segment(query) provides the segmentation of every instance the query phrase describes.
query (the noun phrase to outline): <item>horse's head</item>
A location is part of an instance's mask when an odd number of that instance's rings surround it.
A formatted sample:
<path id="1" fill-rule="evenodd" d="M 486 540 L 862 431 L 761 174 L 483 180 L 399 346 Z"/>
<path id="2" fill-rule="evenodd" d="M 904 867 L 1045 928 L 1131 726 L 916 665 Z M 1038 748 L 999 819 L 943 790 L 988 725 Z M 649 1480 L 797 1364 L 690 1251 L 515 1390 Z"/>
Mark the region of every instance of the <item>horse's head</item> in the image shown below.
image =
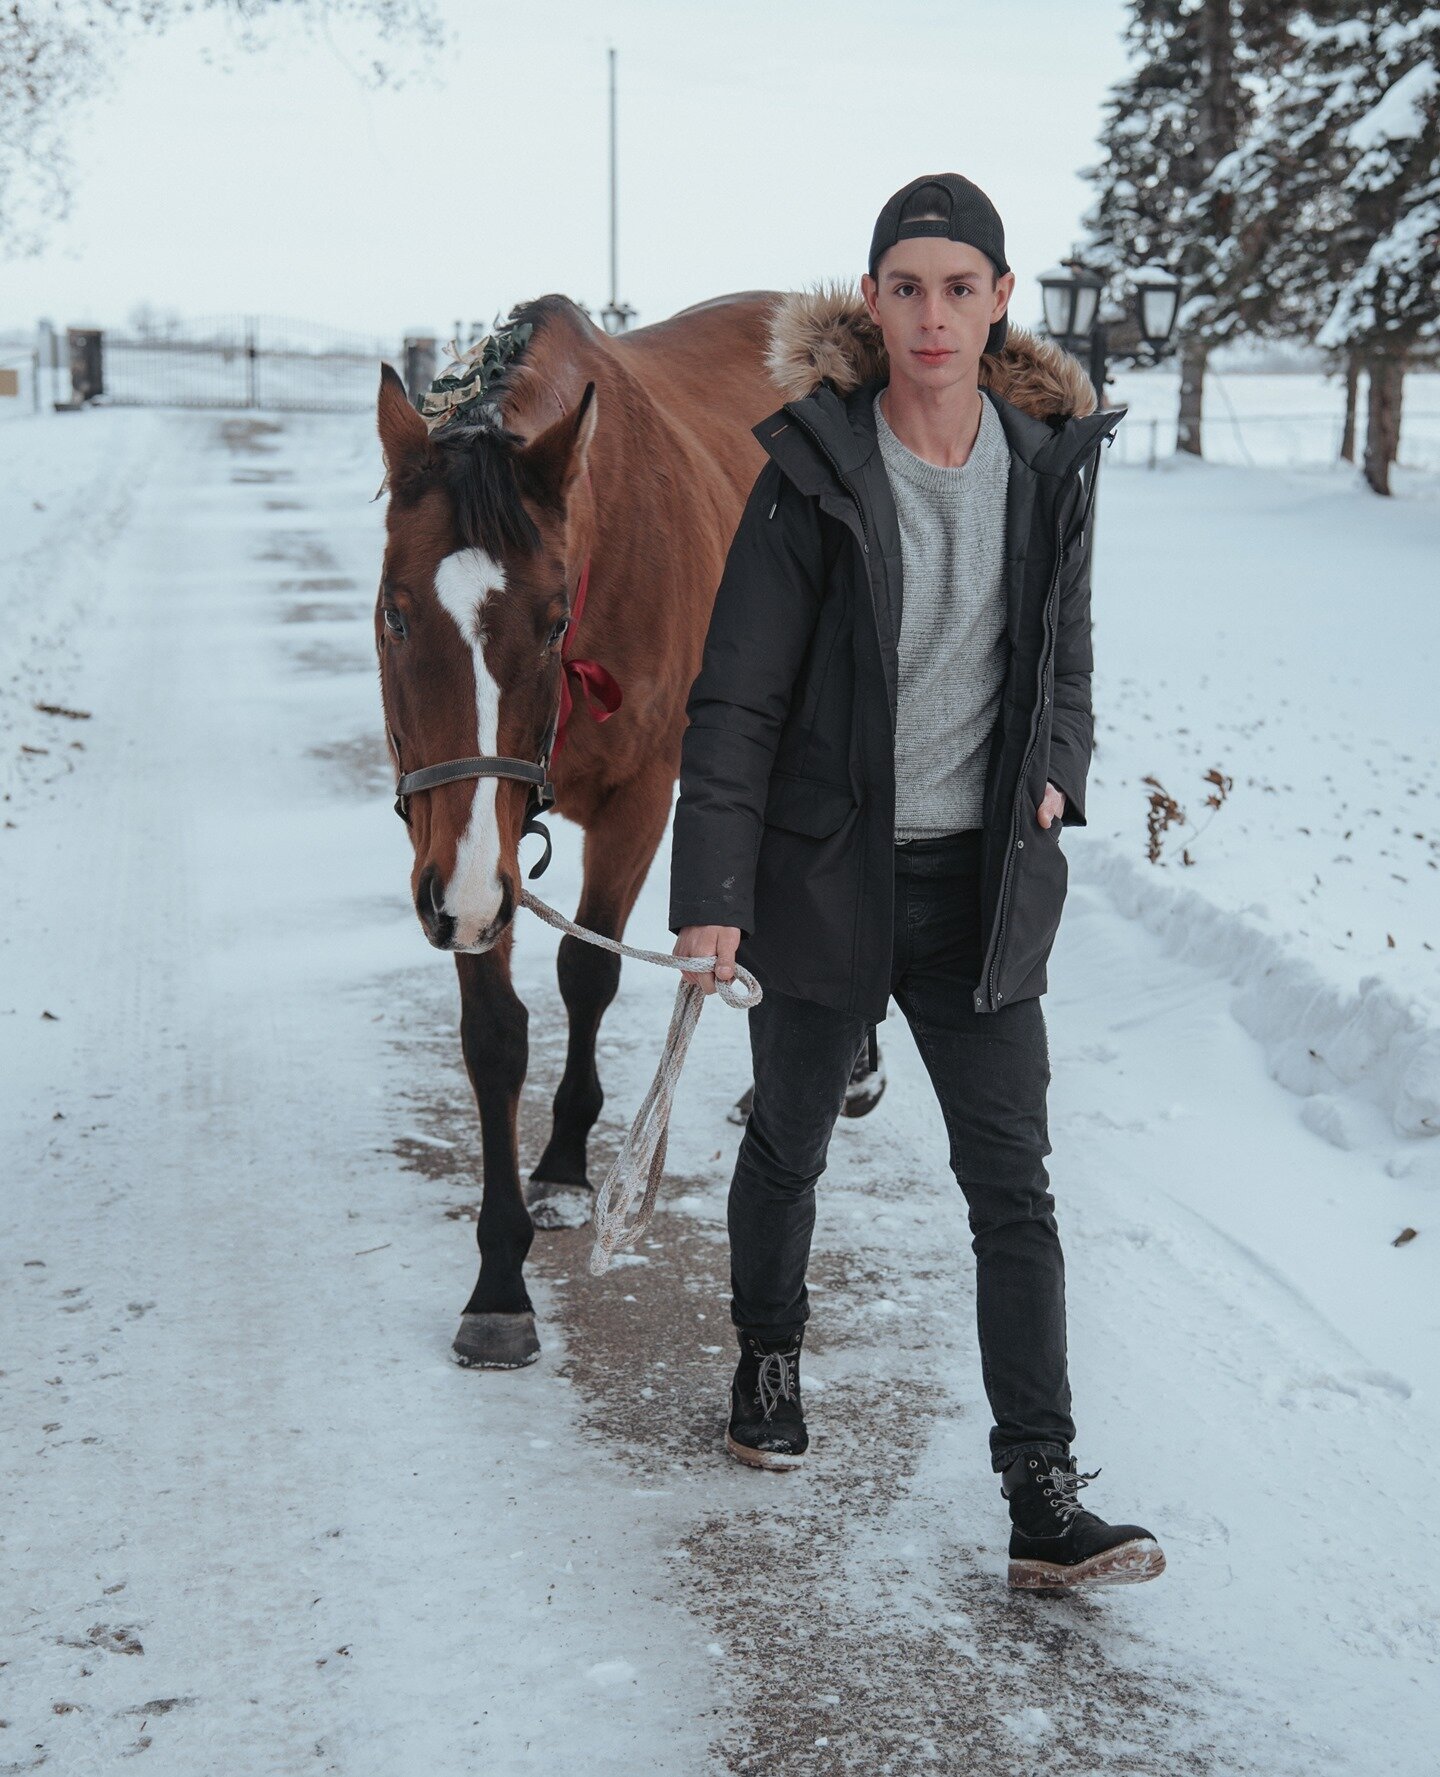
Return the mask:
<path id="1" fill-rule="evenodd" d="M 561 646 L 594 515 L 581 481 L 598 413 L 591 383 L 575 407 L 527 442 L 507 431 L 450 422 L 432 433 L 410 403 L 400 379 L 387 364 L 382 369 L 377 415 L 389 493 L 386 546 L 375 619 L 384 715 L 397 774 L 476 755 L 504 755 L 538 763 L 557 712 L 561 689 Z M 518 902 L 518 842 L 530 785 L 513 778 L 483 776 L 425 790 L 408 797 L 413 852 L 412 893 L 422 926 L 436 948 L 470 952 L 487 951 L 507 928 Z"/>

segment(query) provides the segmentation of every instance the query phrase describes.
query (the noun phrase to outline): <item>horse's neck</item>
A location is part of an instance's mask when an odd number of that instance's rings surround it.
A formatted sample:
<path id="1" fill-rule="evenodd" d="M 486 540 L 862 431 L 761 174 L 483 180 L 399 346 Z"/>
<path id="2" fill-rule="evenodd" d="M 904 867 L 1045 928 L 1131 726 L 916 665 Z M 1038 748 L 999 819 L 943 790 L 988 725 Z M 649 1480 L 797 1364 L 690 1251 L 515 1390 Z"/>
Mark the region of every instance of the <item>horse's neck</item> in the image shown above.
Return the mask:
<path id="1" fill-rule="evenodd" d="M 524 362 L 527 374 L 517 380 L 515 410 L 506 414 L 507 425 L 529 439 L 579 404 L 587 382 L 594 380 L 599 408 L 597 429 L 589 455 L 590 484 L 594 499 L 596 536 L 593 552 L 597 565 L 612 551 L 623 557 L 633 545 L 637 533 L 684 517 L 686 476 L 670 474 L 657 478 L 652 471 L 657 461 L 676 469 L 688 455 L 688 447 L 638 375 L 604 348 L 571 338 L 554 344 L 538 333 Z"/>

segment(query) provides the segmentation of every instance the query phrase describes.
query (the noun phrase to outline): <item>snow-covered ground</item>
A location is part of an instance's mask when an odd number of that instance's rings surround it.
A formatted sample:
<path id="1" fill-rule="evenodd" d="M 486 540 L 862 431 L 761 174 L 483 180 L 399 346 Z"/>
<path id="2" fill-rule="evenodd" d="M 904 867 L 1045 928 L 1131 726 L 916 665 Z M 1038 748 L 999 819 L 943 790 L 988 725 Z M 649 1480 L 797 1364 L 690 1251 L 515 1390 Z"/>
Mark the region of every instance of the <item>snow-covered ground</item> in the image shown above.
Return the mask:
<path id="1" fill-rule="evenodd" d="M 1388 1171 L 1440 1180 L 1440 1143 L 1395 1142 L 1395 1136 L 1440 1135 L 1440 748 L 1435 744 L 1431 671 L 1440 658 L 1439 477 L 1399 473 L 1395 499 L 1376 499 L 1346 467 L 1256 469 L 1169 457 L 1155 471 L 1113 471 L 1103 493 L 1095 606 L 1097 745 L 1087 809 L 1092 832 L 1111 843 L 1072 848 L 1077 866 L 1178 950 L 1224 971 L 1236 988 L 1232 1009 L 1265 1046 L 1277 1078 L 1304 1096 L 1307 1125 L 1337 1145 L 1369 1151 Z M 1161 863 L 1145 861 L 1150 776 L 1189 817 L 1161 835 Z M 1155 390 L 1132 378 L 1134 404 L 1120 434 L 1153 403 Z M 1230 379 L 1263 406 L 1266 384 L 1307 378 Z M 1440 378 L 1415 377 L 1407 395 L 1418 410 Z M 1207 807 L 1214 771 L 1231 781 L 1220 808 Z"/>
<path id="2" fill-rule="evenodd" d="M 840 1125 L 821 1193 L 809 1377 L 815 1460 L 791 1478 L 741 1472 L 718 1448 L 729 1357 L 722 1203 L 738 1132 L 725 1115 L 749 1075 L 744 1019 L 709 1001 L 677 1100 L 666 1205 L 636 1263 L 590 1279 L 585 1234 L 541 1236 L 532 1266 L 545 1346 L 539 1366 L 509 1377 L 458 1371 L 447 1345 L 472 1280 L 476 1152 L 455 1027 L 454 970 L 425 945 L 406 902 L 406 837 L 389 809 L 369 627 L 380 523 L 377 455 L 366 419 L 113 412 L 47 417 L 0 431 L 4 926 L 0 930 L 6 1440 L 0 1770 L 109 1771 L 128 1753 L 173 1773 L 692 1772 L 1422 1773 L 1433 1766 L 1440 1540 L 1426 1507 L 1437 1437 L 1437 988 L 1436 757 L 1427 717 L 1440 501 L 1418 475 L 1388 503 L 1332 470 L 1106 463 L 1095 584 L 1097 742 L 1087 830 L 1066 832 L 1072 891 L 1050 979 L 1052 1174 L 1066 1246 L 1078 1451 L 1098 1510 L 1153 1526 L 1170 1558 L 1160 1582 L 1085 1601 L 1010 1598 L 1003 1586 L 1005 1511 L 986 1461 L 968 1236 L 937 1107 L 898 1011 L 881 1032 L 891 1084 L 872 1116 Z M 676 977 L 628 961 L 600 1048 L 607 1103 L 591 1159 L 598 1179 L 659 1055 Z M 533 1017 L 521 1159 L 533 1162 L 564 1053 L 552 929 L 522 913 L 516 975 Z M 1183 866 L 1174 830 L 1146 862 L 1147 772 L 1197 818 L 1211 766 L 1234 782 Z M 626 937 L 668 950 L 663 848 Z M 555 821 L 556 861 L 535 889 L 573 911 L 580 835 Z"/>

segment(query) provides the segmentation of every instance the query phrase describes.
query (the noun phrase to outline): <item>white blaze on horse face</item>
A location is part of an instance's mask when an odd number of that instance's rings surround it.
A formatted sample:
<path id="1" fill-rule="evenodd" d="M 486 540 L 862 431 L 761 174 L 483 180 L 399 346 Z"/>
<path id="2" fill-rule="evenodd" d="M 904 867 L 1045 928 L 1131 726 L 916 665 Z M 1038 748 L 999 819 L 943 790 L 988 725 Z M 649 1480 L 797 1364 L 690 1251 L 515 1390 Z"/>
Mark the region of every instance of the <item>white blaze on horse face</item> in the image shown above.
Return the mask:
<path id="1" fill-rule="evenodd" d="M 498 916 L 502 905 L 502 885 L 499 873 L 500 844 L 497 815 L 497 781 L 493 776 L 476 779 L 468 824 L 458 844 L 455 867 L 444 888 L 443 911 L 455 920 L 454 948 L 470 949 Z M 504 569 L 481 549 L 465 549 L 443 558 L 435 573 L 435 588 L 438 598 L 455 623 L 472 656 L 475 678 L 477 755 L 497 753 L 500 689 L 484 662 L 484 617 L 487 598 L 505 587 Z"/>

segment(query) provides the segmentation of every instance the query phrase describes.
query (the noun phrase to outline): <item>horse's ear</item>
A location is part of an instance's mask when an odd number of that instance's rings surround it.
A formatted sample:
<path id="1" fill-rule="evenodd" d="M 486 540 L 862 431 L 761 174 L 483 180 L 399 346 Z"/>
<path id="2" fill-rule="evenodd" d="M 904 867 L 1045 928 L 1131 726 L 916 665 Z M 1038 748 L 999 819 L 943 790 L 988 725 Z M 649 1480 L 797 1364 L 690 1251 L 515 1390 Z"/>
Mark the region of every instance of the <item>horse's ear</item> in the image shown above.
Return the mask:
<path id="1" fill-rule="evenodd" d="M 382 362 L 377 408 L 377 424 L 388 476 L 393 483 L 399 471 L 417 461 L 427 450 L 429 434 L 425 421 L 412 405 L 400 377 L 390 364 Z"/>
<path id="2" fill-rule="evenodd" d="M 523 447 L 517 458 L 517 466 L 526 484 L 539 498 L 555 505 L 564 505 L 574 482 L 587 467 L 588 453 L 598 420 L 598 406 L 595 381 L 589 381 L 575 408 L 560 417 Z"/>

